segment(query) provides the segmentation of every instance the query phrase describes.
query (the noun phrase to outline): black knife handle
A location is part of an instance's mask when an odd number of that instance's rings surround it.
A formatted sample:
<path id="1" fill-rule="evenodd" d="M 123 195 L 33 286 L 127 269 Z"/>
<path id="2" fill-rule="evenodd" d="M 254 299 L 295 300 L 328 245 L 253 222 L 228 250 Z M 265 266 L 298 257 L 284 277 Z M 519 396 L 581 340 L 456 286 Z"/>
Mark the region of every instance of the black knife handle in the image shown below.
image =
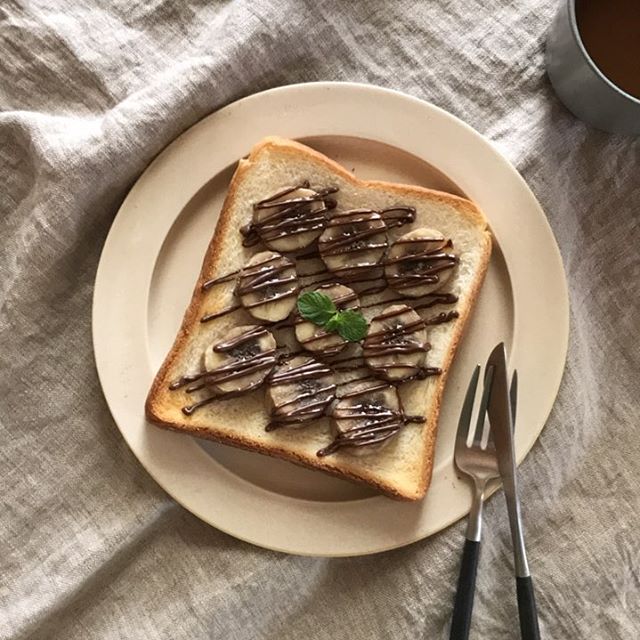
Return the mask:
<path id="1" fill-rule="evenodd" d="M 480 542 L 466 539 L 464 547 L 452 617 L 450 640 L 467 640 L 471 623 L 477 569 L 480 550 Z"/>
<path id="2" fill-rule="evenodd" d="M 525 577 L 516 577 L 517 589 L 517 596 L 521 635 L 522 640 L 539 640 L 540 636 L 533 584 L 531 576 Z"/>

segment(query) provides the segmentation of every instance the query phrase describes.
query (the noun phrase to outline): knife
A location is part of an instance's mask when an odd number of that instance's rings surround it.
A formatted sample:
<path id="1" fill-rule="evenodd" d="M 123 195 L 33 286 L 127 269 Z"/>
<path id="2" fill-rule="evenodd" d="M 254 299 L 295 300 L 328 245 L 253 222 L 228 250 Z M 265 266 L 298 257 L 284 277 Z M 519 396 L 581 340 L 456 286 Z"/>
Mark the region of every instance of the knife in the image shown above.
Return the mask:
<path id="1" fill-rule="evenodd" d="M 487 362 L 486 371 L 493 367 L 493 382 L 488 407 L 489 420 L 498 459 L 498 464 L 505 494 L 513 544 L 518 606 L 521 634 L 522 640 L 539 640 L 540 636 L 533 584 L 527 561 L 517 487 L 517 478 L 513 438 L 512 412 L 507 373 L 506 352 L 504 343 L 500 343 L 494 348 Z"/>

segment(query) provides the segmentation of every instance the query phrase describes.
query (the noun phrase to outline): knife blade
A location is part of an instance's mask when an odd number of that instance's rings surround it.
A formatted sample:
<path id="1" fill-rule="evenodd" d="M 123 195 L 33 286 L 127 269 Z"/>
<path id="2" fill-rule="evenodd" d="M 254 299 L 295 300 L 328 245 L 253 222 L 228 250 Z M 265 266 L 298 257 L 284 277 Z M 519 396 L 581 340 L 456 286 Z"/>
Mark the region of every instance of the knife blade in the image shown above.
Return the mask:
<path id="1" fill-rule="evenodd" d="M 513 436 L 513 413 L 510 398 L 514 396 L 516 391 L 511 394 L 508 381 L 506 351 L 504 343 L 500 343 L 494 349 L 487 360 L 486 370 L 493 369 L 493 383 L 488 405 L 488 413 L 491 431 L 495 446 L 506 500 L 514 552 L 514 561 L 516 577 L 521 636 L 525 640 L 539 640 L 538 620 L 532 581 L 526 555 L 519 499 Z"/>
<path id="2" fill-rule="evenodd" d="M 493 367 L 493 384 L 488 407 L 489 419 L 498 459 L 498 464 L 507 501 L 512 536 L 514 540 L 514 549 L 521 548 L 521 532 L 518 531 L 517 522 L 520 516 L 517 498 L 517 480 L 513 436 L 512 414 L 509 397 L 509 389 L 507 373 L 506 354 L 504 343 L 500 343 L 494 349 L 489 357 L 486 368 Z M 516 556 L 516 574 L 520 576 L 529 575 L 526 558 Z"/>

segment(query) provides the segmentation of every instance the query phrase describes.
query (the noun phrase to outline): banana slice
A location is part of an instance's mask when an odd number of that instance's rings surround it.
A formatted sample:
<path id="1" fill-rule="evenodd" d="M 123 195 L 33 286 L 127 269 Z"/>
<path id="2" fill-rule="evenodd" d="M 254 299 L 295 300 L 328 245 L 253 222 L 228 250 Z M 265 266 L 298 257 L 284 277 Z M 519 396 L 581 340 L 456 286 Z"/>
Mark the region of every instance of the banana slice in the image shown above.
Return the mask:
<path id="1" fill-rule="evenodd" d="M 314 242 L 322 232 L 327 223 L 326 212 L 336 206 L 336 201 L 328 195 L 338 190 L 330 187 L 318 191 L 310 188 L 308 182 L 304 182 L 301 186 L 288 188 L 254 205 L 253 221 L 249 232 L 254 231 L 268 248 L 283 252 L 293 252 L 305 248 Z"/>
<path id="2" fill-rule="evenodd" d="M 299 319 L 295 326 L 295 334 L 298 341 L 303 348 L 309 351 L 326 356 L 334 355 L 340 352 L 348 343 L 337 333 L 328 332 L 323 328 L 307 320 Z M 339 310 L 346 309 L 359 309 L 359 300 L 357 294 L 350 288 L 340 284 L 334 283 L 318 286 L 315 290 L 323 293 L 332 299 Z"/>
<path id="3" fill-rule="evenodd" d="M 270 322 L 276 322 L 287 317 L 295 306 L 299 287 L 295 264 L 289 259 L 276 252 L 266 251 L 254 255 L 241 271 L 236 291 L 242 305 L 253 317 Z"/>
<path id="4" fill-rule="evenodd" d="M 216 391 L 223 394 L 238 393 L 250 390 L 260 385 L 268 374 L 272 371 L 276 363 L 276 342 L 272 334 L 264 327 L 257 325 L 247 325 L 232 328 L 226 335 L 224 339 L 209 346 L 204 353 L 204 365 L 207 372 L 206 383 Z"/>
<path id="5" fill-rule="evenodd" d="M 388 306 L 378 315 L 371 320 L 367 336 L 363 344 L 363 356 L 366 363 L 375 373 L 390 381 L 397 381 L 419 375 L 424 364 L 427 347 L 427 332 L 423 319 L 410 307 L 403 304 Z"/>
<path id="6" fill-rule="evenodd" d="M 425 228 L 420 228 L 411 231 L 401 236 L 393 243 L 385 260 L 385 276 L 389 287 L 409 297 L 418 297 L 430 294 L 440 288 L 451 276 L 453 269 L 458 262 L 458 257 L 450 251 L 451 243 L 437 230 Z"/>
<path id="7" fill-rule="evenodd" d="M 356 209 L 339 213 L 332 216 L 318 241 L 318 246 L 321 257 L 329 270 L 351 281 L 358 281 L 362 278 L 367 279 L 371 277 L 370 272 L 380 261 L 388 247 L 387 232 L 387 227 L 380 213 L 366 209 Z"/>
<path id="8" fill-rule="evenodd" d="M 332 410 L 331 422 L 335 437 L 332 443 L 316 454 L 321 457 L 331 454 L 340 449 L 345 448 L 354 455 L 368 455 L 377 451 L 387 445 L 392 437 L 401 429 L 405 422 L 398 394 L 396 388 L 383 382 L 370 380 L 355 385 L 337 401 Z"/>
<path id="9" fill-rule="evenodd" d="M 322 417 L 328 407 L 335 398 L 336 386 L 333 380 L 333 375 L 329 367 L 308 356 L 301 355 L 287 360 L 277 367 L 270 376 L 266 395 L 270 413 L 271 420 L 267 428 L 268 431 L 281 427 L 302 428 L 308 422 Z"/>

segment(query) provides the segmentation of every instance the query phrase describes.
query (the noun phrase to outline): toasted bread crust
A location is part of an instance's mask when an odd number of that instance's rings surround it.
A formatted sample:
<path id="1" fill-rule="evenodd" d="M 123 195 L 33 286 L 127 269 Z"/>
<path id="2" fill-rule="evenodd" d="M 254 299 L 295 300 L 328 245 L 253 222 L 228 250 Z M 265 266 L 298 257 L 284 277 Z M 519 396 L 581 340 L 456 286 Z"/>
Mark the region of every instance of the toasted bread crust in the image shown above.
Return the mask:
<path id="1" fill-rule="evenodd" d="M 229 187 L 213 237 L 208 247 L 192 297 L 173 345 L 154 379 L 145 404 L 146 417 L 157 426 L 284 459 L 309 468 L 322 470 L 336 476 L 363 483 L 390 497 L 403 500 L 417 500 L 424 496 L 432 476 L 436 432 L 443 392 L 452 360 L 469 318 L 472 307 L 482 285 L 491 255 L 491 238 L 484 215 L 473 203 L 460 197 L 422 187 L 375 181 L 360 180 L 337 163 L 316 151 L 296 142 L 270 136 L 254 146 L 248 158 L 240 160 Z M 360 188 L 375 187 L 403 196 L 411 195 L 426 196 L 432 201 L 439 201 L 452 206 L 475 225 L 484 229 L 480 262 L 467 303 L 456 307 L 459 315 L 442 367 L 443 373 L 437 378 L 437 386 L 422 432 L 425 448 L 425 457 L 421 475 L 414 488 L 410 490 L 393 484 L 366 471 L 356 472 L 341 465 L 340 461 L 303 454 L 271 443 L 266 445 L 240 433 L 231 433 L 211 421 L 206 428 L 190 424 L 187 417 L 182 421 L 168 420 L 164 409 L 167 399 L 168 376 L 188 341 L 192 330 L 197 326 L 203 295 L 201 285 L 213 274 L 218 273 L 221 257 L 221 239 L 232 233 L 236 233 L 230 213 L 232 203 L 247 171 L 260 155 L 271 147 L 277 147 L 280 154 L 290 154 L 294 159 L 301 154 L 319 163 L 344 180 Z M 174 398 L 181 398 L 183 394 L 175 394 Z"/>

